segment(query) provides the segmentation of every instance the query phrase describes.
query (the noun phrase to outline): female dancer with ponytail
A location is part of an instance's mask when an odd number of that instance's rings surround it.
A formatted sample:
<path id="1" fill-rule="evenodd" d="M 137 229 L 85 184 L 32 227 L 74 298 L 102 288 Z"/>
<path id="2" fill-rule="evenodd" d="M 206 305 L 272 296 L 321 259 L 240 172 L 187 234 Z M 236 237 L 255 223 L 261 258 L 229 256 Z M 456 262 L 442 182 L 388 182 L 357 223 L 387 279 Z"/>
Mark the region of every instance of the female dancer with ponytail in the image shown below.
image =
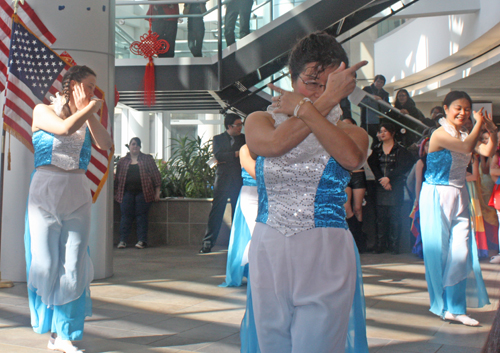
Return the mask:
<path id="1" fill-rule="evenodd" d="M 57 94 L 51 105 L 40 104 L 35 107 L 33 114 L 32 137 L 35 156 L 35 169 L 30 186 L 27 209 L 25 239 L 29 304 L 31 315 L 31 323 L 35 332 L 42 334 L 52 331 L 47 348 L 65 352 L 80 352 L 70 341 L 82 339 L 85 316 L 91 315 L 91 305 L 89 285 L 93 278 L 93 268 L 88 251 L 91 199 L 88 181 L 85 172 L 90 159 L 92 140 L 100 149 L 109 149 L 112 145 L 112 139 L 94 115 L 100 109 L 102 101 L 92 98 L 96 83 L 96 74 L 87 66 L 74 66 L 67 71 L 63 78 L 63 96 Z"/>

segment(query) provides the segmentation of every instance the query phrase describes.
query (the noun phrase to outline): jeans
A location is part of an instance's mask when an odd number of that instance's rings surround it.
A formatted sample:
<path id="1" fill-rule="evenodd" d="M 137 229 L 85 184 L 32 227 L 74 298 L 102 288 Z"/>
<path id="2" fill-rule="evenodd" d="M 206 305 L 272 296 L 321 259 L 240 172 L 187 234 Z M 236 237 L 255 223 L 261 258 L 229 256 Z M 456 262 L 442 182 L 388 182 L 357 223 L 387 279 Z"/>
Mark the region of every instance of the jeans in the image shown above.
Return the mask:
<path id="1" fill-rule="evenodd" d="M 230 198 L 231 206 L 231 219 L 233 219 L 236 205 L 240 189 L 239 184 L 237 187 L 233 187 L 229 189 L 225 189 L 215 188 L 211 211 L 210 212 L 205 236 L 203 239 L 203 245 L 208 247 L 208 243 L 210 243 L 210 248 L 214 246 L 217 240 L 222 223 L 223 218 L 227 203 L 228 198 Z"/>
<path id="2" fill-rule="evenodd" d="M 120 231 L 120 241 L 126 242 L 130 234 L 133 221 L 136 219 L 136 226 L 138 241 L 147 242 L 148 222 L 148 213 L 151 203 L 145 202 L 144 195 L 142 192 L 137 194 L 126 191 L 125 190 L 122 202 L 120 205 L 121 212 Z"/>
<path id="3" fill-rule="evenodd" d="M 380 250 L 384 250 L 388 247 L 390 251 L 399 252 L 399 239 L 401 228 L 401 204 L 396 206 L 387 206 L 377 205 L 376 213 L 377 217 L 377 228 L 378 246 Z"/>

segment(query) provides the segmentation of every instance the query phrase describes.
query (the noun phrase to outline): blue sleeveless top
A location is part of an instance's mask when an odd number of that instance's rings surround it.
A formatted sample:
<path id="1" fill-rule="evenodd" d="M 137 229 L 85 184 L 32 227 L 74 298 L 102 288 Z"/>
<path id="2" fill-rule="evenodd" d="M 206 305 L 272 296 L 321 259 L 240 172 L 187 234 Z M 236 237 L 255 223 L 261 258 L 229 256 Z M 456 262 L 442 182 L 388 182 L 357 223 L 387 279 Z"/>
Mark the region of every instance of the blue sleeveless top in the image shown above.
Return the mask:
<path id="1" fill-rule="evenodd" d="M 278 157 L 257 157 L 256 172 L 259 202 L 257 222 L 265 223 L 286 236 L 290 236 L 309 229 L 318 228 L 340 228 L 347 229 L 344 205 L 347 200 L 345 189 L 350 179 L 350 173 L 328 154 L 314 135 L 310 134 L 307 138 L 294 148 L 282 156 Z M 342 113 L 337 105 L 326 117 L 335 125 Z M 282 114 L 275 114 L 268 109 L 273 116 L 276 126 L 289 118 Z"/>
<path id="2" fill-rule="evenodd" d="M 425 175 L 425 183 L 432 185 L 445 185 L 454 186 L 460 188 L 465 185 L 466 177 L 466 169 L 471 159 L 471 153 L 465 154 L 445 149 L 438 151 L 427 154 L 427 169 Z"/>
<path id="3" fill-rule="evenodd" d="M 32 136 L 32 141 L 34 148 L 35 168 L 45 165 L 53 165 L 65 170 L 71 170 L 82 169 L 86 171 L 91 158 L 91 142 L 90 133 L 86 123 L 82 127 L 70 136 L 64 136 L 58 135 L 41 130 L 34 132 Z"/>

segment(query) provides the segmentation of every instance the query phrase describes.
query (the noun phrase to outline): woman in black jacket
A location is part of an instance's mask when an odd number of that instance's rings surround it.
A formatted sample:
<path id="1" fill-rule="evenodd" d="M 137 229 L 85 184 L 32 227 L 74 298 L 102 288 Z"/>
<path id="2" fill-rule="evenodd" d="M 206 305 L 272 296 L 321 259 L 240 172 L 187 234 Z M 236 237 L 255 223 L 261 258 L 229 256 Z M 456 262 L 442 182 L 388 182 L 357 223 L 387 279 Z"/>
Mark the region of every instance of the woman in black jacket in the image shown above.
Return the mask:
<path id="1" fill-rule="evenodd" d="M 404 192 L 404 187 L 406 175 L 413 165 L 413 156 L 404 147 L 394 140 L 396 129 L 392 123 L 382 123 L 379 128 L 379 137 L 381 142 L 374 147 L 372 153 L 368 159 L 368 163 L 376 179 L 376 202 L 377 206 L 376 210 L 377 220 L 377 245 L 375 251 L 382 254 L 388 246 L 389 250 L 394 254 L 399 253 L 399 236 L 401 228 L 401 219 L 400 210 L 403 204 Z"/>

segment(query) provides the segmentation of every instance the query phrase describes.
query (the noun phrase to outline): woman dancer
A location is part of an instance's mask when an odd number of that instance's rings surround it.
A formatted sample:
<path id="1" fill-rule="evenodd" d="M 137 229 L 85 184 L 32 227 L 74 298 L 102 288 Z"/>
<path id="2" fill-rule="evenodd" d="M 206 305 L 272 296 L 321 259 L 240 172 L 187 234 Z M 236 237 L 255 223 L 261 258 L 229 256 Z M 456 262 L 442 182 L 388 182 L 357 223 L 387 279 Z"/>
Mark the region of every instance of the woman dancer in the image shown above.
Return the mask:
<path id="1" fill-rule="evenodd" d="M 249 253 L 249 261 L 255 319 L 259 345 L 262 352 L 342 352 L 345 348 L 349 316 L 356 285 L 356 266 L 355 245 L 346 224 L 344 204 L 346 200 L 344 191 L 349 179 L 349 170 L 356 170 L 365 163 L 369 137 L 363 129 L 341 122 L 340 100 L 352 92 L 355 86 L 355 71 L 367 63 L 361 62 L 347 69 L 348 59 L 342 47 L 332 36 L 324 33 L 314 33 L 299 41 L 291 51 L 289 62 L 293 92 L 286 92 L 273 85 L 269 86 L 281 94 L 266 112 L 255 112 L 248 117 L 246 127 L 248 148 L 257 155 L 256 172 L 259 197 L 259 211 Z"/>
<path id="2" fill-rule="evenodd" d="M 117 164 L 115 183 L 115 199 L 120 205 L 121 214 L 120 229 L 120 241 L 117 248 L 122 249 L 127 247 L 127 239 L 130 234 L 133 221 L 136 220 L 138 242 L 134 246 L 140 250 L 147 246 L 148 223 L 148 214 L 152 201 L 157 202 L 160 198 L 161 176 L 155 161 L 153 157 L 140 151 L 141 147 L 141 140 L 137 137 L 133 137 L 127 146 L 130 151 L 127 155 L 119 160 Z"/>
<path id="3" fill-rule="evenodd" d="M 29 303 L 32 325 L 35 332 L 42 333 L 52 331 L 47 348 L 67 352 L 80 352 L 70 341 L 82 339 L 85 317 L 92 314 L 89 285 L 93 278 L 93 268 L 88 252 L 91 201 L 90 188 L 85 172 L 91 156 L 91 139 L 100 149 L 109 149 L 113 144 L 110 136 L 94 115 L 101 107 L 101 101 L 92 98 L 96 83 L 96 74 L 87 66 L 74 66 L 67 71 L 62 80 L 63 96 L 57 94 L 51 105 L 38 104 L 34 109 L 32 130 L 36 169 L 32 176 L 28 200 L 25 238 Z"/>
<path id="4" fill-rule="evenodd" d="M 251 156 L 246 144 L 240 150 L 239 156 L 242 167 L 242 173 L 243 185 L 237 202 L 231 230 L 226 269 L 226 281 L 219 286 L 224 287 L 241 286 L 243 277 L 248 277 L 248 247 L 255 225 L 255 221 L 257 214 L 258 198 L 255 177 L 255 161 Z"/>
<path id="5" fill-rule="evenodd" d="M 475 239 L 470 235 L 469 198 L 465 184 L 466 175 L 465 171 L 477 142 L 483 123 L 489 132 L 495 132 L 487 145 L 481 144 L 476 149 L 482 155 L 490 156 L 497 146 L 496 128 L 490 117 L 484 115 L 482 109 L 474 115 L 476 123 L 469 135 L 463 126 L 466 120 L 470 118 L 472 102 L 466 92 L 452 91 L 445 98 L 443 104 L 447 117 L 440 120 L 442 126 L 433 133 L 429 143 L 429 152 L 427 158 L 427 169 L 420 196 L 421 227 L 424 259 L 431 307 L 431 312 L 445 319 L 457 321 L 470 326 L 477 326 L 479 322 L 466 315 L 466 294 L 473 297 L 475 306 L 481 307 L 489 303 L 488 297 L 479 265 Z"/>

